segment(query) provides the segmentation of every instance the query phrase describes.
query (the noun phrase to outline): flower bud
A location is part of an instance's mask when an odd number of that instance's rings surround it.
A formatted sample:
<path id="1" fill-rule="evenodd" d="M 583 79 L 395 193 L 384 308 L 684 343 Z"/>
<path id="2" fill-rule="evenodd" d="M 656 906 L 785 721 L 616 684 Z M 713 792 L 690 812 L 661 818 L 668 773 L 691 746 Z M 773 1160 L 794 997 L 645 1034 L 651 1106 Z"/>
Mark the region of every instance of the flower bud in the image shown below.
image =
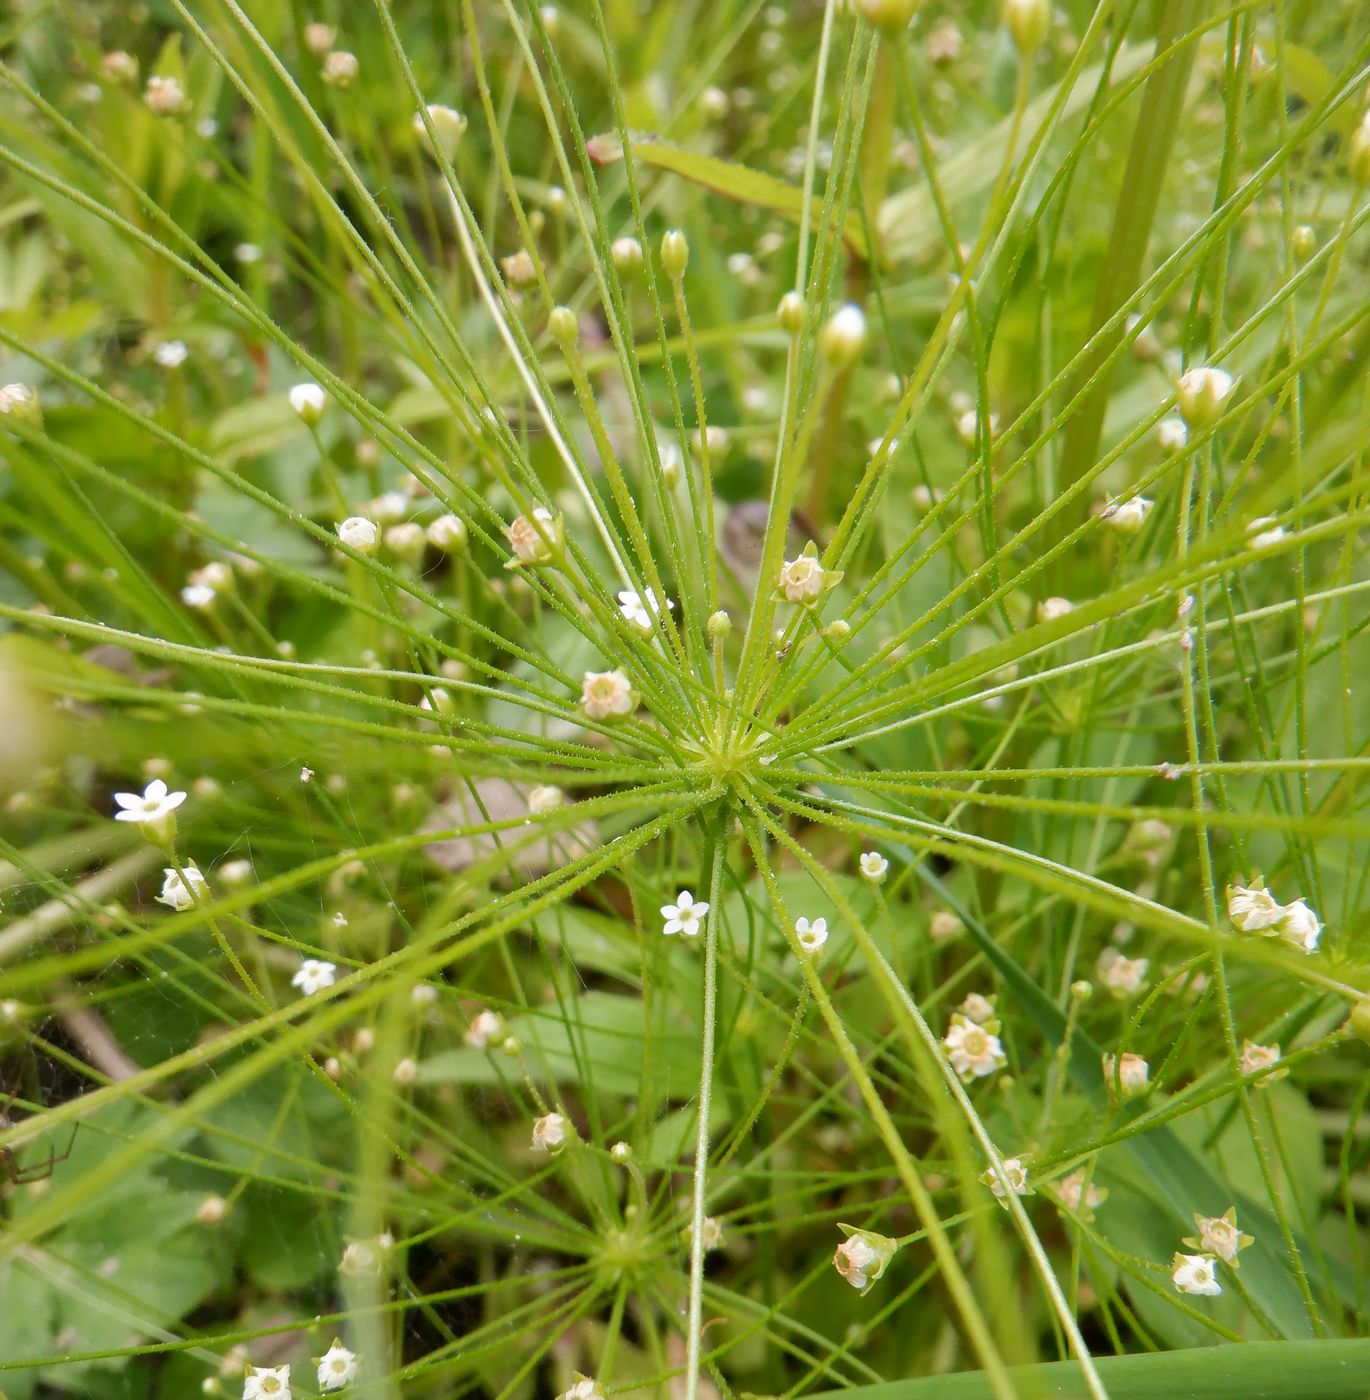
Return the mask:
<path id="1" fill-rule="evenodd" d="M 882 1276 L 899 1247 L 898 1241 L 872 1231 L 858 1229 L 839 1222 L 838 1227 L 847 1237 L 835 1252 L 833 1264 L 841 1276 L 864 1295 Z"/>
<path id="2" fill-rule="evenodd" d="M 1298 226 L 1293 230 L 1292 239 L 1292 249 L 1297 260 L 1301 262 L 1305 261 L 1312 255 L 1316 248 L 1316 234 L 1310 225 L 1304 224 Z"/>
<path id="3" fill-rule="evenodd" d="M 1370 111 L 1364 115 L 1351 137 L 1348 149 L 1348 164 L 1353 179 L 1359 184 L 1370 183 Z"/>
<path id="4" fill-rule="evenodd" d="M 1087 1000 L 1093 995 L 1093 985 L 1087 980 L 1081 979 L 1073 982 L 1070 989 L 1071 998 L 1080 1003 Z"/>
<path id="5" fill-rule="evenodd" d="M 824 636 L 837 645 L 841 645 L 849 639 L 852 630 L 848 622 L 842 619 L 836 619 L 824 629 Z"/>
<path id="6" fill-rule="evenodd" d="M 349 88 L 359 74 L 359 62 L 355 55 L 346 51 L 333 51 L 326 55 L 321 74 L 323 81 L 327 84 L 343 89 Z"/>
<path id="7" fill-rule="evenodd" d="M 687 267 L 689 258 L 688 243 L 685 234 L 679 230 L 670 230 L 663 237 L 661 247 L 661 258 L 663 267 L 673 282 L 682 279 Z"/>
<path id="8" fill-rule="evenodd" d="M 550 332 L 557 341 L 564 346 L 574 345 L 579 334 L 578 318 L 568 306 L 558 305 L 551 311 L 548 324 Z"/>
<path id="9" fill-rule="evenodd" d="M 732 620 L 726 611 L 720 610 L 710 615 L 705 625 L 710 639 L 717 643 L 723 641 L 732 631 Z"/>
<path id="10" fill-rule="evenodd" d="M 890 34 L 895 34 L 907 28 L 918 5 L 918 0 L 852 0 L 853 8 L 868 22 L 881 31 Z"/>
<path id="11" fill-rule="evenodd" d="M 427 530 L 427 541 L 436 548 L 447 553 L 454 553 L 464 550 L 468 543 L 468 531 L 463 521 L 456 514 L 446 513 L 430 523 Z"/>
<path id="12" fill-rule="evenodd" d="M 379 529 L 373 521 L 361 516 L 352 516 L 337 524 L 337 533 L 341 542 L 362 553 L 371 554 L 376 551 L 379 541 Z"/>
<path id="13" fill-rule="evenodd" d="M 390 527 L 384 532 L 384 541 L 388 550 L 399 560 L 417 566 L 422 560 L 426 544 L 426 535 L 423 527 L 414 522 L 404 522 Z"/>
<path id="14" fill-rule="evenodd" d="M 859 359 L 865 346 L 867 331 L 865 314 L 855 303 L 847 303 L 831 316 L 819 335 L 819 347 L 824 359 L 838 369 L 849 367 Z"/>
<path id="15" fill-rule="evenodd" d="M 415 113 L 413 125 L 423 147 L 431 155 L 441 154 L 450 162 L 467 127 L 467 119 L 453 108 L 438 104 L 429 104 L 426 110 L 432 129 L 431 137 L 422 113 Z"/>
<path id="16" fill-rule="evenodd" d="M 630 1145 L 624 1141 L 614 1143 L 610 1150 L 610 1156 L 616 1163 L 625 1164 L 632 1161 L 633 1155 Z"/>
<path id="17" fill-rule="evenodd" d="M 800 335 L 807 319 L 807 306 L 804 298 L 794 290 L 788 292 L 781 298 L 777 310 L 777 318 L 782 329 L 790 336 Z"/>
<path id="18" fill-rule="evenodd" d="M 623 237 L 613 241 L 610 250 L 617 271 L 624 277 L 636 276 L 642 269 L 644 264 L 644 255 L 641 245 L 637 239 L 632 237 Z"/>
<path id="19" fill-rule="evenodd" d="M 228 1212 L 228 1203 L 223 1197 L 216 1194 L 211 1194 L 204 1197 L 197 1208 L 195 1215 L 197 1222 L 210 1226 L 216 1226 L 222 1222 Z"/>
<path id="20" fill-rule="evenodd" d="M 1365 994 L 1352 1009 L 1348 1019 L 1343 1026 L 1344 1030 L 1370 1044 L 1370 994 Z"/>
<path id="21" fill-rule="evenodd" d="M 326 410 L 328 399 L 323 389 L 317 383 L 304 382 L 291 387 L 288 397 L 291 408 L 306 425 L 313 426 L 318 424 Z"/>
<path id="22" fill-rule="evenodd" d="M 1223 370 L 1208 366 L 1198 366 L 1187 371 L 1181 376 L 1176 389 L 1178 405 L 1189 427 L 1200 430 L 1213 424 L 1220 416 L 1236 385 L 1236 380 Z"/>
<path id="23" fill-rule="evenodd" d="M 1003 20 L 1023 58 L 1034 54 L 1045 38 L 1050 26 L 1051 16 L 1049 0 L 1004 0 L 1003 11 Z"/>
<path id="24" fill-rule="evenodd" d="M 11 383 L 0 388 L 0 414 L 11 419 L 41 426 L 42 416 L 38 395 L 34 389 L 22 383 Z"/>
<path id="25" fill-rule="evenodd" d="M 101 75 L 108 81 L 132 86 L 137 81 L 139 72 L 138 60 L 127 51 L 115 50 L 104 54 L 101 61 Z"/>

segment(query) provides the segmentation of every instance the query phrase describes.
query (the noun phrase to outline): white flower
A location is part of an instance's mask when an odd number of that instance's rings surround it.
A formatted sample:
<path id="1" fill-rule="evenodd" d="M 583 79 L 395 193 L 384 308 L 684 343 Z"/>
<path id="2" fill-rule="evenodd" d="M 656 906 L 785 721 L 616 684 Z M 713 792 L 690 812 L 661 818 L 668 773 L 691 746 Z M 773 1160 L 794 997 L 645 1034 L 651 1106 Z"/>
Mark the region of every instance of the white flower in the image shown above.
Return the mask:
<path id="1" fill-rule="evenodd" d="M 480 1049 L 485 1049 L 493 1042 L 501 1042 L 505 1038 L 506 1028 L 504 1020 L 498 1013 L 486 1009 L 481 1011 L 473 1018 L 463 1038 L 467 1045 Z"/>
<path id="2" fill-rule="evenodd" d="M 1007 1062 L 998 1036 L 980 1025 L 957 1013 L 952 1016 L 951 1023 L 943 1042 L 950 1063 L 963 1080 L 987 1076 L 1004 1067 Z"/>
<path id="3" fill-rule="evenodd" d="M 31 386 L 20 383 L 12 383 L 0 387 L 0 414 L 27 420 L 36 420 L 40 415 L 38 396 Z"/>
<path id="4" fill-rule="evenodd" d="M 291 1366 L 287 1364 L 280 1367 L 270 1368 L 248 1367 L 243 1390 L 243 1400 L 291 1400 L 290 1376 Z"/>
<path id="5" fill-rule="evenodd" d="M 994 1020 L 996 1012 L 993 998 L 988 998 L 978 993 L 970 993 L 962 1002 L 959 1009 L 966 1019 L 978 1025 L 984 1025 Z"/>
<path id="6" fill-rule="evenodd" d="M 356 1376 L 358 1369 L 358 1356 L 343 1345 L 336 1337 L 329 1349 L 318 1362 L 317 1378 L 320 1389 L 324 1391 L 338 1390 L 349 1384 Z"/>
<path id="7" fill-rule="evenodd" d="M 1277 1045 L 1266 1046 L 1247 1041 L 1242 1044 L 1240 1055 L 1240 1068 L 1243 1075 L 1252 1075 L 1268 1069 L 1278 1063 L 1281 1058 L 1281 1048 Z M 1268 1082 L 1272 1075 L 1262 1082 Z"/>
<path id="8" fill-rule="evenodd" d="M 291 408 L 302 421 L 308 425 L 315 425 L 321 420 L 328 403 L 327 396 L 321 386 L 313 382 L 302 382 L 292 387 L 289 391 L 288 397 Z"/>
<path id="9" fill-rule="evenodd" d="M 150 76 L 145 90 L 144 99 L 150 110 L 159 115 L 176 115 L 185 111 L 190 104 L 183 86 L 175 76 Z"/>
<path id="10" fill-rule="evenodd" d="M 586 672 L 583 677 L 581 704 L 590 719 L 602 721 L 624 718 L 636 709 L 638 698 L 625 672 L 621 668 L 605 672 Z"/>
<path id="11" fill-rule="evenodd" d="M 426 109 L 437 147 L 449 161 L 453 158 L 458 145 L 467 128 L 467 119 L 453 108 L 439 104 L 429 104 Z M 412 124 L 424 147 L 430 154 L 434 154 L 434 140 L 430 136 L 422 114 L 416 113 Z"/>
<path id="12" fill-rule="evenodd" d="M 1025 1163 L 1018 1157 L 1003 1158 L 1002 1170 L 992 1166 L 981 1175 L 980 1180 L 989 1186 L 994 1196 L 1004 1203 L 1010 1194 L 1021 1196 L 1032 1194 Z"/>
<path id="13" fill-rule="evenodd" d="M 1149 1065 L 1145 1059 L 1133 1053 L 1125 1053 L 1119 1058 L 1112 1054 L 1103 1054 L 1102 1059 L 1102 1068 L 1106 1086 L 1111 1092 L 1119 1088 L 1122 1098 L 1130 1098 L 1144 1093 L 1149 1088 Z"/>
<path id="14" fill-rule="evenodd" d="M 1219 1296 L 1223 1290 L 1217 1280 L 1213 1259 L 1202 1255 L 1189 1255 L 1176 1252 L 1172 1261 L 1172 1280 L 1177 1290 L 1183 1293 L 1207 1296 Z"/>
<path id="15" fill-rule="evenodd" d="M 723 1230 L 718 1220 L 711 1216 L 705 1216 L 702 1222 L 701 1237 L 701 1249 L 705 1253 L 721 1248 L 723 1243 Z"/>
<path id="16" fill-rule="evenodd" d="M 1090 1181 L 1087 1185 L 1084 1171 L 1076 1171 L 1061 1179 L 1056 1185 L 1057 1198 L 1070 1210 L 1080 1215 L 1087 1222 L 1093 1219 L 1093 1213 L 1109 1195 L 1106 1189 L 1097 1187 Z"/>
<path id="17" fill-rule="evenodd" d="M 345 1248 L 338 1267 L 339 1271 L 348 1277 L 375 1276 L 381 1273 L 384 1256 L 394 1243 L 392 1236 L 386 1231 L 368 1240 L 357 1240 L 349 1242 Z"/>
<path id="18" fill-rule="evenodd" d="M 896 1240 L 871 1231 L 855 1230 L 840 1224 L 841 1229 L 848 1232 L 848 1236 L 836 1249 L 833 1261 L 835 1269 L 848 1284 L 864 1292 L 881 1277 L 898 1247 Z"/>
<path id="19" fill-rule="evenodd" d="M 528 810 L 531 815 L 542 815 L 560 808 L 564 801 L 564 793 L 560 788 L 553 785 L 539 785 L 531 789 L 528 794 Z"/>
<path id="20" fill-rule="evenodd" d="M 291 985 L 299 990 L 303 996 L 308 996 L 334 985 L 336 978 L 336 966 L 332 963 L 309 958 L 304 960 L 291 979 Z"/>
<path id="21" fill-rule="evenodd" d="M 1164 453 L 1168 456 L 1176 454 L 1186 446 L 1188 438 L 1188 429 L 1182 418 L 1168 417 L 1157 423 L 1156 434 L 1158 443 Z"/>
<path id="22" fill-rule="evenodd" d="M 866 318 L 861 308 L 853 303 L 847 303 L 836 311 L 821 330 L 818 338 L 819 348 L 824 358 L 838 367 L 850 366 L 860 357 L 865 345 L 867 333 Z"/>
<path id="23" fill-rule="evenodd" d="M 695 900 L 691 891 L 683 890 L 678 893 L 675 903 L 661 906 L 660 911 L 664 921 L 663 934 L 667 936 L 678 934 L 688 938 L 697 936 L 702 922 L 710 908 L 709 903 Z"/>
<path id="24" fill-rule="evenodd" d="M 1285 538 L 1286 533 L 1283 527 L 1275 523 L 1275 517 L 1266 516 L 1253 519 L 1247 527 L 1247 543 L 1250 548 L 1260 550 L 1270 547 Z"/>
<path id="25" fill-rule="evenodd" d="M 175 829 L 174 813 L 186 799 L 185 791 L 169 791 L 166 783 L 159 778 L 148 783 L 142 794 L 123 792 L 113 794 L 115 805 L 121 809 L 114 814 L 115 820 L 137 823 L 148 837 L 168 845 Z"/>
<path id="26" fill-rule="evenodd" d="M 1065 616 L 1072 611 L 1074 606 L 1072 602 L 1064 597 L 1053 596 L 1042 600 L 1036 607 L 1036 617 L 1038 621 L 1044 623 L 1053 621 Z"/>
<path id="27" fill-rule="evenodd" d="M 157 346 L 154 352 L 154 359 L 160 367 L 171 369 L 177 368 L 185 362 L 188 357 L 188 349 L 184 342 L 179 340 L 163 342 Z"/>
<path id="28" fill-rule="evenodd" d="M 1281 938 L 1299 947 L 1306 953 L 1315 952 L 1321 934 L 1322 926 L 1316 914 L 1307 905 L 1301 896 L 1283 908 L 1277 930 Z"/>
<path id="29" fill-rule="evenodd" d="M 537 507 L 530 516 L 519 515 L 505 531 L 515 556 L 509 562 L 511 566 L 545 564 L 552 561 L 555 551 L 561 547 L 563 528 L 559 518 L 546 508 Z"/>
<path id="30" fill-rule="evenodd" d="M 1155 503 L 1151 499 L 1140 496 L 1134 496 L 1126 500 L 1108 504 L 1100 514 L 1100 519 L 1109 525 L 1119 534 L 1132 535 L 1139 532 Z"/>
<path id="31" fill-rule="evenodd" d="M 859 867 L 862 877 L 873 884 L 878 884 L 884 880 L 889 867 L 889 862 L 880 852 L 870 851 L 862 854 L 859 859 Z"/>
<path id="32" fill-rule="evenodd" d="M 466 547 L 468 540 L 468 529 L 458 516 L 449 513 L 438 517 L 430 523 L 427 529 L 427 540 L 436 548 L 448 553 L 459 551 Z"/>
<path id="33" fill-rule="evenodd" d="M 109 81 L 132 84 L 138 79 L 139 67 L 137 59 L 126 51 L 117 50 L 107 52 L 102 56 L 100 68 L 102 76 Z"/>
<path id="34" fill-rule="evenodd" d="M 1198 1237 L 1182 1240 L 1185 1245 L 1198 1249 L 1206 1254 L 1214 1255 L 1237 1268 L 1239 1251 L 1254 1242 L 1254 1238 L 1241 1232 L 1237 1225 L 1235 1205 L 1218 1217 L 1204 1217 L 1195 1212 L 1194 1217 Z"/>
<path id="35" fill-rule="evenodd" d="M 804 952 L 811 956 L 816 955 L 823 947 L 829 937 L 826 919 L 821 917 L 811 922 L 808 918 L 801 917 L 795 921 L 795 933 Z"/>
<path id="36" fill-rule="evenodd" d="M 605 1400 L 604 1393 L 596 1380 L 577 1372 L 577 1380 L 569 1389 L 558 1396 L 556 1400 Z"/>
<path id="37" fill-rule="evenodd" d="M 1272 936 L 1285 911 L 1264 886 L 1258 881 L 1250 887 L 1239 884 L 1227 886 L 1227 908 L 1230 921 L 1239 931 Z"/>
<path id="38" fill-rule="evenodd" d="M 964 931 L 964 924 L 958 916 L 947 910 L 936 910 L 931 916 L 929 922 L 929 934 L 934 942 L 948 942 Z"/>
<path id="39" fill-rule="evenodd" d="M 355 55 L 346 51 L 333 51 L 326 55 L 321 75 L 325 83 L 342 88 L 347 88 L 354 82 L 359 72 L 359 62 Z"/>
<path id="40" fill-rule="evenodd" d="M 1180 410 L 1189 426 L 1200 429 L 1211 425 L 1220 415 L 1236 384 L 1235 379 L 1223 370 L 1207 366 L 1199 366 L 1189 370 L 1181 376 L 1177 386 L 1177 399 Z"/>
<path id="41" fill-rule="evenodd" d="M 562 1146 L 566 1139 L 566 1119 L 559 1112 L 552 1112 L 535 1120 L 532 1135 L 532 1145 L 534 1149 L 550 1152 Z"/>
<path id="42" fill-rule="evenodd" d="M 156 901 L 179 911 L 186 910 L 199 900 L 207 897 L 207 880 L 193 863 L 182 868 L 186 880 L 182 880 L 182 873 L 173 867 L 164 867 L 164 882 Z"/>
<path id="43" fill-rule="evenodd" d="M 626 622 L 645 635 L 653 633 L 656 617 L 662 612 L 653 591 L 649 586 L 642 596 L 631 590 L 620 591 L 617 595 L 621 614 Z M 675 609 L 673 601 L 667 597 L 663 602 L 668 611 Z"/>
<path id="44" fill-rule="evenodd" d="M 351 516 L 338 523 L 336 527 L 339 539 L 345 544 L 362 553 L 372 553 L 377 546 L 380 534 L 378 526 L 372 521 L 362 516 Z"/>
<path id="45" fill-rule="evenodd" d="M 306 45 L 312 53 L 321 56 L 331 49 L 336 33 L 334 27 L 322 22 L 315 21 L 306 24 L 303 31 Z"/>
<path id="46" fill-rule="evenodd" d="M 206 584 L 192 583 L 182 587 L 180 594 L 182 601 L 186 606 L 196 610 L 204 610 L 212 607 L 218 597 L 217 591 Z"/>
<path id="47" fill-rule="evenodd" d="M 789 602 L 806 602 L 817 598 L 823 590 L 823 569 L 816 556 L 802 555 L 796 559 L 784 563 L 780 578 L 780 589 Z"/>
<path id="48" fill-rule="evenodd" d="M 1144 958 L 1130 959 L 1123 955 L 1116 947 L 1111 946 L 1104 949 L 1096 964 L 1099 978 L 1112 995 L 1120 998 L 1137 995 L 1145 983 L 1149 960 Z"/>

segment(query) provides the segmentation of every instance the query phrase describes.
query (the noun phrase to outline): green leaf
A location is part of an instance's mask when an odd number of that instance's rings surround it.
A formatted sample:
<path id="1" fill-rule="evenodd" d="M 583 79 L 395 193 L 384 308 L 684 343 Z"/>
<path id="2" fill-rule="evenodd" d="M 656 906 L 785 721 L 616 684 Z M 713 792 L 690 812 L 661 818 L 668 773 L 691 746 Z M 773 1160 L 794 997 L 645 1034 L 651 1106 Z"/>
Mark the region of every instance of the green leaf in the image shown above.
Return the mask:
<path id="1" fill-rule="evenodd" d="M 647 138 L 631 138 L 629 149 L 635 158 L 657 168 L 674 173 L 737 202 L 772 211 L 798 222 L 804 214 L 804 192 L 776 177 L 738 164 L 689 151 Z M 871 255 L 858 213 L 848 210 L 840 233 L 855 256 L 869 262 Z M 605 164 L 625 158 L 623 143 L 614 133 L 591 137 L 586 147 L 593 160 Z M 808 208 L 809 221 L 816 230 L 822 226 L 822 201 L 811 195 Z"/>

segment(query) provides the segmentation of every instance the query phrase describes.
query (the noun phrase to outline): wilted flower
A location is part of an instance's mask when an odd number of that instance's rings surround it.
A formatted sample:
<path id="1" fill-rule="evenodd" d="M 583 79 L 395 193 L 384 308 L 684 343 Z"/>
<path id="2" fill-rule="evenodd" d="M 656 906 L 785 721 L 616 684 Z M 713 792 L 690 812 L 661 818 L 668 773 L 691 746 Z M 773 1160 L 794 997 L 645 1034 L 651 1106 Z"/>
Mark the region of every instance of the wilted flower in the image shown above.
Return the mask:
<path id="1" fill-rule="evenodd" d="M 1223 1290 L 1218 1282 L 1213 1259 L 1202 1255 L 1192 1255 L 1176 1252 L 1172 1261 L 1172 1280 L 1177 1290 L 1183 1293 L 1207 1296 L 1219 1296 Z"/>
<path id="2" fill-rule="evenodd" d="M 995 999 L 976 993 L 969 993 L 961 1004 L 959 1010 L 966 1019 L 978 1025 L 985 1026 L 997 1033 L 998 1023 L 996 1016 Z"/>
<path id="3" fill-rule="evenodd" d="M 164 867 L 164 881 L 157 901 L 177 911 L 185 911 L 198 901 L 207 897 L 207 881 L 194 863 L 185 865 L 180 872 L 174 867 Z"/>
<path id="4" fill-rule="evenodd" d="M 992 1166 L 980 1175 L 980 1181 L 989 1186 L 994 1196 L 1002 1203 L 1006 1203 L 1008 1195 L 1026 1196 L 1032 1193 L 1025 1163 L 1019 1157 L 1009 1157 L 1002 1160 L 1002 1169 Z"/>
<path id="5" fill-rule="evenodd" d="M 1280 1062 L 1282 1049 L 1277 1045 L 1266 1046 L 1247 1041 L 1242 1044 L 1240 1055 L 1240 1068 L 1243 1075 L 1253 1075 L 1269 1069 Z M 1278 1075 L 1265 1075 L 1260 1082 L 1263 1086 L 1273 1081 Z"/>
<path id="6" fill-rule="evenodd" d="M 310 958 L 304 960 L 291 979 L 291 985 L 299 990 L 305 997 L 334 985 L 336 978 L 336 966 L 332 963 Z"/>
<path id="7" fill-rule="evenodd" d="M 505 531 L 514 555 L 506 564 L 506 568 L 549 564 L 564 546 L 564 525 L 561 517 L 542 507 L 537 507 L 530 516 L 519 515 Z"/>
<path id="8" fill-rule="evenodd" d="M 602 672 L 587 671 L 583 678 L 581 701 L 582 708 L 591 719 L 604 722 L 625 718 L 633 713 L 640 700 L 623 669 Z"/>
<path id="9" fill-rule="evenodd" d="M 350 87 L 359 73 L 359 62 L 355 55 L 346 51 L 332 51 L 326 55 L 321 72 L 322 79 L 327 84 L 343 89 Z"/>
<path id="10" fill-rule="evenodd" d="M 710 1215 L 703 1218 L 700 1238 L 702 1251 L 706 1253 L 721 1248 L 723 1243 L 723 1230 L 718 1220 Z M 692 1225 L 686 1227 L 682 1235 L 687 1243 L 692 1239 L 693 1229 Z"/>
<path id="11" fill-rule="evenodd" d="M 1254 1237 L 1240 1232 L 1236 1220 L 1236 1207 L 1232 1206 L 1220 1217 L 1205 1217 L 1195 1213 L 1193 1217 L 1198 1232 L 1197 1237 L 1185 1238 L 1182 1243 L 1203 1253 L 1216 1256 L 1236 1268 L 1238 1264 L 1237 1256 L 1239 1251 L 1254 1242 Z"/>
<path id="12" fill-rule="evenodd" d="M 551 1112 L 535 1120 L 532 1135 L 532 1148 L 539 1150 L 552 1152 L 564 1145 L 566 1138 L 566 1118 L 558 1112 Z"/>
<path id="13" fill-rule="evenodd" d="M 655 620 L 662 610 L 653 590 L 649 586 L 641 596 L 633 590 L 623 590 L 617 594 L 620 612 L 625 621 L 645 635 L 651 635 L 655 626 Z M 663 604 L 668 612 L 674 609 L 674 602 L 666 597 Z"/>
<path id="14" fill-rule="evenodd" d="M 985 1077 L 1004 1067 L 1007 1062 L 998 1036 L 987 1028 L 958 1013 L 954 1013 L 943 1044 L 951 1064 L 961 1078 L 967 1082 L 973 1078 Z"/>
<path id="15" fill-rule="evenodd" d="M 1106 1086 L 1110 1092 L 1118 1092 L 1124 1099 L 1142 1095 L 1149 1087 L 1149 1066 L 1145 1059 L 1133 1053 L 1125 1053 L 1118 1057 L 1107 1053 L 1102 1056 L 1102 1068 Z"/>
<path id="16" fill-rule="evenodd" d="M 828 931 L 826 918 L 821 917 L 811 922 L 808 918 L 801 917 L 795 921 L 795 932 L 803 951 L 811 956 L 815 955 L 822 949 L 828 938 Z"/>
<path id="17" fill-rule="evenodd" d="M 569 1389 L 558 1396 L 556 1400 L 605 1400 L 604 1393 L 597 1380 L 576 1372 L 577 1380 Z"/>
<path id="18" fill-rule="evenodd" d="M 358 1369 L 358 1359 L 356 1354 L 343 1345 L 340 1339 L 335 1338 L 328 1351 L 318 1360 L 317 1377 L 319 1388 L 324 1391 L 338 1390 L 349 1384 L 356 1376 Z"/>
<path id="19" fill-rule="evenodd" d="M 1117 947 L 1109 946 L 1100 955 L 1096 965 L 1099 978 L 1110 992 L 1118 998 L 1137 995 L 1145 983 L 1149 960 L 1144 958 L 1128 959 Z"/>
<path id="20" fill-rule="evenodd" d="M 1271 934 L 1285 911 L 1257 877 L 1250 886 L 1235 884 L 1227 887 L 1227 908 L 1230 921 L 1241 932 Z"/>
<path id="21" fill-rule="evenodd" d="M 1285 907 L 1277 928 L 1280 937 L 1309 953 L 1316 950 L 1322 929 L 1322 925 L 1314 912 L 1307 905 L 1304 898 L 1300 897 Z"/>
<path id="22" fill-rule="evenodd" d="M 677 896 L 675 903 L 662 906 L 660 912 L 664 920 L 663 934 L 668 936 L 678 934 L 688 938 L 697 936 L 701 923 L 709 911 L 709 903 L 695 900 L 690 890 L 681 890 Z"/>
<path id="23" fill-rule="evenodd" d="M 1076 1171 L 1063 1178 L 1055 1184 L 1056 1195 L 1062 1204 L 1088 1222 L 1094 1218 L 1094 1212 L 1106 1200 L 1108 1193 L 1106 1188 L 1097 1187 L 1092 1181 L 1087 1183 L 1084 1171 Z"/>
<path id="24" fill-rule="evenodd" d="M 872 1231 L 858 1229 L 839 1223 L 839 1227 L 848 1237 L 836 1249 L 833 1263 L 839 1274 L 853 1287 L 864 1293 L 881 1278 L 899 1246 L 896 1240 Z"/>
<path id="25" fill-rule="evenodd" d="M 536 268 L 530 253 L 525 249 L 521 249 L 499 260 L 506 279 L 511 285 L 520 286 L 530 284 L 536 278 Z"/>
<path id="26" fill-rule="evenodd" d="M 145 102 L 149 109 L 158 115 L 165 116 L 179 115 L 189 108 L 189 100 L 182 84 L 177 77 L 156 75 L 149 78 L 144 95 Z"/>

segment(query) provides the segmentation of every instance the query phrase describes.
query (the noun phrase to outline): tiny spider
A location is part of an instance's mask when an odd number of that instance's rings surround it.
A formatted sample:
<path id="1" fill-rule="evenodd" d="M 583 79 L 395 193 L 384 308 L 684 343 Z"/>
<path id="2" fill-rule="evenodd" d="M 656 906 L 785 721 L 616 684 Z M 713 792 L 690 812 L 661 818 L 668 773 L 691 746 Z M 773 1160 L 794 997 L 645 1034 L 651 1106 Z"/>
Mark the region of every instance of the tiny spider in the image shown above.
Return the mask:
<path id="1" fill-rule="evenodd" d="M 70 1156 L 79 1124 L 73 1127 L 72 1134 L 63 1153 L 56 1155 L 50 1147 L 46 1160 L 26 1166 L 21 1166 L 12 1149 L 7 1146 L 0 1146 L 0 1173 L 14 1185 L 28 1184 L 49 1178 L 57 1165 L 65 1161 Z M 18 1095 L 18 1088 L 9 1094 L 0 1113 L 0 1130 L 13 1126 L 9 1113 Z"/>

